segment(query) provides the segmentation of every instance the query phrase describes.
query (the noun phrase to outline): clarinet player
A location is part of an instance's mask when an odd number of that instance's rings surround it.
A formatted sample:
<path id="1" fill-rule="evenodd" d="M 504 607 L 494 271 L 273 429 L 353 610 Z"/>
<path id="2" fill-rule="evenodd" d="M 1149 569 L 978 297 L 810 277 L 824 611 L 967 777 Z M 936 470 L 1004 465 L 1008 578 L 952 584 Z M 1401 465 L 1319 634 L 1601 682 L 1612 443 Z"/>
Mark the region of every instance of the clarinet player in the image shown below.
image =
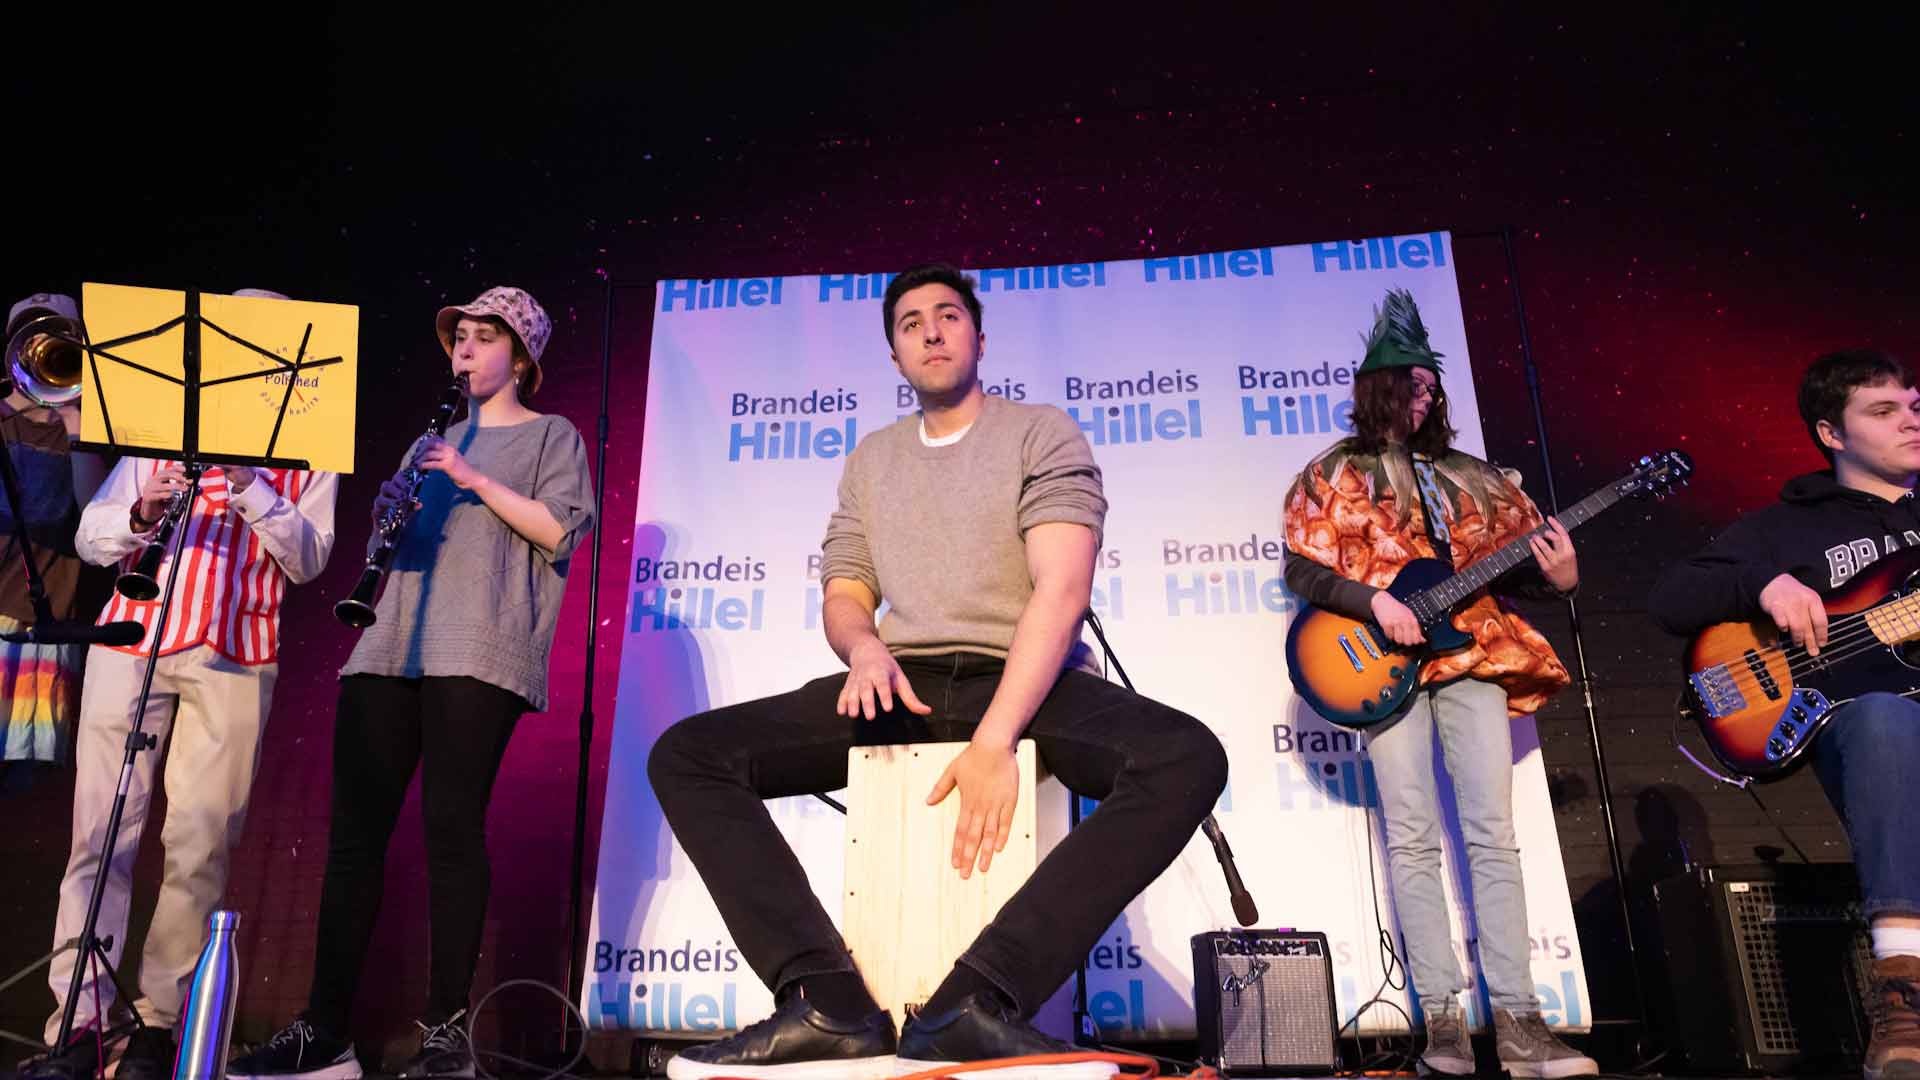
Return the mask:
<path id="1" fill-rule="evenodd" d="M 394 1072 L 404 1078 L 475 1075 L 464 1023 L 483 925 L 490 878 L 484 827 L 490 792 L 519 715 L 547 706 L 547 666 L 572 551 L 592 524 L 593 497 L 584 441 L 567 419 L 535 412 L 524 403 L 538 390 L 552 322 L 530 294 L 501 286 L 438 313 L 435 329 L 455 376 L 467 376 L 468 414 L 462 421 L 417 441 L 373 507 L 376 522 L 406 494 L 408 466 L 424 471 L 411 518 L 402 526 L 376 614 L 343 669 L 335 728 L 331 830 L 317 929 L 315 969 L 307 1008 L 260 1049 L 229 1064 L 231 1077 L 302 1077 L 343 1080 L 363 1075 L 347 1032 L 349 1018 L 380 904 L 387 846 L 410 780 L 419 771 L 429 870 L 430 990 L 419 1019 L 420 1049 Z"/>

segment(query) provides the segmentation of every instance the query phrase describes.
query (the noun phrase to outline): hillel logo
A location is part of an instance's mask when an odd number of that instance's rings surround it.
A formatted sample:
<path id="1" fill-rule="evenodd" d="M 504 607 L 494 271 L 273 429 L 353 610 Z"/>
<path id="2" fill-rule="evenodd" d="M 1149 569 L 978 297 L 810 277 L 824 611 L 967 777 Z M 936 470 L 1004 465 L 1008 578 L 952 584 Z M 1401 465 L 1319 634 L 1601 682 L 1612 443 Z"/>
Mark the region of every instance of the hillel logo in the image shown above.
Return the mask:
<path id="1" fill-rule="evenodd" d="M 737 985 L 731 981 L 724 983 L 719 996 L 704 993 L 688 994 L 686 983 L 680 981 L 647 983 L 630 980 L 601 978 L 590 984 L 588 1021 L 600 1029 L 639 1029 L 659 1031 L 687 1031 L 708 1032 L 737 1029 Z"/>
<path id="2" fill-rule="evenodd" d="M 1281 369 L 1260 369 L 1247 364 L 1237 367 L 1237 385 L 1241 391 L 1291 391 L 1242 394 L 1241 401 L 1244 434 L 1273 436 L 1351 434 L 1353 430 L 1351 386 L 1356 365 L 1336 366 L 1324 361 L 1316 367 Z"/>
<path id="3" fill-rule="evenodd" d="M 1300 727 L 1282 723 L 1273 725 L 1273 745 L 1276 756 L 1277 791 L 1282 809 L 1295 810 L 1297 798 L 1305 798 L 1307 809 L 1323 809 L 1331 805 L 1379 807 L 1379 791 L 1372 764 L 1362 753 L 1356 734 L 1346 730 Z"/>
<path id="4" fill-rule="evenodd" d="M 675 948 L 620 947 L 604 939 L 595 944 L 593 971 L 598 977 L 589 987 L 588 1023 L 603 1029 L 631 1028 L 664 1031 L 712 1031 L 737 1029 L 737 987 L 731 980 L 723 984 L 718 998 L 710 993 L 688 994 L 685 981 L 645 981 L 645 975 L 668 976 L 686 973 L 733 973 L 742 967 L 738 950 L 716 941 L 712 948 L 696 948 L 688 939 Z"/>
<path id="5" fill-rule="evenodd" d="M 1191 256 L 1148 259 L 1142 261 L 1143 279 L 1149 285 L 1167 281 L 1195 281 L 1234 277 L 1243 278 L 1274 275 L 1274 263 L 1271 248 L 1256 248 Z"/>
<path id="6" fill-rule="evenodd" d="M 898 273 L 870 273 L 866 274 L 823 275 L 818 278 L 817 303 L 877 300 L 883 298 L 887 287 Z"/>
<path id="7" fill-rule="evenodd" d="M 1028 388 L 1024 382 L 1009 378 L 994 382 L 982 382 L 982 390 L 989 395 L 1001 397 L 1010 401 L 1025 401 L 1028 396 Z M 918 409 L 918 396 L 909 383 L 900 383 L 896 385 L 896 407 L 905 410 Z"/>
<path id="8" fill-rule="evenodd" d="M 635 591 L 632 603 L 629 631 L 760 630 L 764 625 L 765 588 L 754 588 L 744 595 L 703 583 L 740 584 L 766 581 L 766 562 L 750 557 L 736 559 L 718 555 L 708 559 L 671 560 L 640 556 L 635 562 Z"/>
<path id="9" fill-rule="evenodd" d="M 1285 613 L 1297 606 L 1278 572 L 1283 545 L 1280 540 L 1259 537 L 1256 532 L 1245 541 L 1191 544 L 1174 538 L 1162 541 L 1163 566 L 1183 568 L 1165 574 L 1166 613 L 1171 617 Z"/>
<path id="10" fill-rule="evenodd" d="M 1101 262 L 984 270 L 977 273 L 981 293 L 1061 289 L 1096 288 L 1106 287 L 1106 264 Z"/>
<path id="11" fill-rule="evenodd" d="M 677 301 L 683 311 L 781 305 L 784 279 L 779 277 L 766 278 L 665 280 L 660 284 L 661 313 L 673 312 Z"/>
<path id="12" fill-rule="evenodd" d="M 1180 369 L 1158 373 L 1150 369 L 1138 377 L 1106 380 L 1069 376 L 1064 379 L 1064 401 L 1087 403 L 1066 405 L 1066 410 L 1094 445 L 1197 439 L 1204 436 L 1199 398 L 1190 398 L 1172 407 L 1158 408 L 1153 400 L 1156 396 L 1199 393 L 1199 376 Z"/>
<path id="13" fill-rule="evenodd" d="M 1443 267 L 1447 265 L 1444 234 L 1434 231 L 1424 236 L 1378 237 L 1363 240 L 1316 243 L 1309 246 L 1315 273 L 1411 268 Z"/>
<path id="14" fill-rule="evenodd" d="M 858 393 L 841 387 L 830 390 L 815 388 L 803 395 L 758 396 L 747 393 L 733 393 L 729 409 L 733 417 L 782 418 L 752 420 L 751 425 L 737 420 L 730 426 L 728 461 L 794 460 L 838 458 L 851 450 L 857 442 L 856 419 L 849 416 L 841 423 L 823 422 L 816 429 L 814 417 L 847 412 L 858 407 Z"/>

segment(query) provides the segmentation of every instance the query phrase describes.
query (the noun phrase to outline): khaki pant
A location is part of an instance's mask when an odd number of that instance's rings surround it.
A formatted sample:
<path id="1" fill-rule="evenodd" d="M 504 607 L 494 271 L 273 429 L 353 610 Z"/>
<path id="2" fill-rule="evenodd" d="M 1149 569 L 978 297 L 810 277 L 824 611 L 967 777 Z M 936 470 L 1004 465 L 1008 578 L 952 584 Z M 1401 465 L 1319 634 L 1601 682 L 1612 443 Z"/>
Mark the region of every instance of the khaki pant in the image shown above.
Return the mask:
<path id="1" fill-rule="evenodd" d="M 167 808 L 161 832 L 165 865 L 156 908 L 145 941 L 135 1008 L 148 1025 L 174 1027 L 205 937 L 207 919 L 225 893 L 230 848 L 240 837 L 278 665 L 240 666 L 203 645 L 158 660 L 143 730 L 157 739 L 156 749 L 137 754 L 96 932 L 113 938 L 112 959 L 117 968 L 126 936 L 132 870 L 148 814 L 155 771 L 164 752 Z M 147 659 L 95 646 L 88 659 L 76 740 L 76 781 L 71 854 L 61 886 L 54 941 L 56 947 L 80 935 L 93 886 Z M 77 954 L 68 949 L 53 960 L 49 982 L 57 1003 L 46 1030 L 49 1043 L 56 1037 Z M 102 971 L 95 987 L 91 967 L 82 983 L 75 1029 L 95 1019 L 95 992 L 103 1008 L 113 1001 L 115 987 Z"/>

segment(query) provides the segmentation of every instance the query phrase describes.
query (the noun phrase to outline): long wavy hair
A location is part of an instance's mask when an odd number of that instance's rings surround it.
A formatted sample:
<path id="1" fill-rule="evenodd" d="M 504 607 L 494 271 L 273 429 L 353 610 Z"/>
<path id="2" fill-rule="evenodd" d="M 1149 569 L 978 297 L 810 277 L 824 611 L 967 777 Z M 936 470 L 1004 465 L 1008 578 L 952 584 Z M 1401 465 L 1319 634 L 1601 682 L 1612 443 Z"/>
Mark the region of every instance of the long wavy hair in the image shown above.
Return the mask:
<path id="1" fill-rule="evenodd" d="M 1447 400 L 1443 392 L 1434 399 L 1419 429 L 1410 433 L 1405 430 L 1417 386 L 1410 367 L 1402 366 L 1375 370 L 1356 376 L 1353 385 L 1354 408 L 1352 418 L 1355 426 L 1352 438 L 1355 448 L 1364 453 L 1379 454 L 1394 442 L 1403 443 L 1410 450 L 1437 458 L 1447 453 L 1457 432 L 1451 427 Z"/>

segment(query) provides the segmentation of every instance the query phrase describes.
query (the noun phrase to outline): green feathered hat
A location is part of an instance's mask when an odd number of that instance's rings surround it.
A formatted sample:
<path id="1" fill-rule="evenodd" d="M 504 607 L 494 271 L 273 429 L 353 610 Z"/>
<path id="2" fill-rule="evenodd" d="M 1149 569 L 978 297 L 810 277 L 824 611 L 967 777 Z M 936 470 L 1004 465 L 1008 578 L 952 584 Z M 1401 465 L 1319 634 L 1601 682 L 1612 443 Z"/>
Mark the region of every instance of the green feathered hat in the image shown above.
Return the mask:
<path id="1" fill-rule="evenodd" d="M 1389 289 L 1383 304 L 1375 308 L 1375 320 L 1371 333 L 1363 336 L 1366 347 L 1365 357 L 1356 374 L 1397 367 L 1426 367 L 1437 374 L 1441 373 L 1440 354 L 1431 347 L 1428 334 L 1411 293 L 1404 289 Z"/>

